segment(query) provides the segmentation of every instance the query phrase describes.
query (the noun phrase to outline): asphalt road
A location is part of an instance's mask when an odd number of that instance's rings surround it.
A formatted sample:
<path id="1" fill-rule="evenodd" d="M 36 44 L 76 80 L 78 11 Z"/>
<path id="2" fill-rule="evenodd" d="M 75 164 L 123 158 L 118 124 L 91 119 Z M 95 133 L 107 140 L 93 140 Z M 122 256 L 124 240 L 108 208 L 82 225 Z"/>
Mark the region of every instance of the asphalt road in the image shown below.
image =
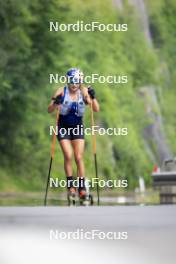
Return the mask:
<path id="1" fill-rule="evenodd" d="M 8 207 L 0 207 L 0 264 L 13 264 L 64 263 L 81 264 L 93 263 L 146 264 L 176 264 L 176 206 L 136 206 L 92 207 Z"/>

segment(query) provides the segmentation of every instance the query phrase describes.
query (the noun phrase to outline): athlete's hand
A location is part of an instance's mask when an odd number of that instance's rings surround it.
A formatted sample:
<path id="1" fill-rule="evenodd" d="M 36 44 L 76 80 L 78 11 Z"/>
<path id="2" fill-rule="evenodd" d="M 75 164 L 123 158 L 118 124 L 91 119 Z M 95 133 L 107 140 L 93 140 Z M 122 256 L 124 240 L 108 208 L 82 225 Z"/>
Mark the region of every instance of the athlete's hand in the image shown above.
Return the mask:
<path id="1" fill-rule="evenodd" d="M 95 97 L 95 91 L 92 87 L 88 87 L 88 93 L 91 99 L 94 99 Z"/>
<path id="2" fill-rule="evenodd" d="M 62 95 L 58 95 L 57 97 L 52 97 L 52 99 L 54 102 L 54 104 L 58 105 L 62 104 L 63 99 Z"/>

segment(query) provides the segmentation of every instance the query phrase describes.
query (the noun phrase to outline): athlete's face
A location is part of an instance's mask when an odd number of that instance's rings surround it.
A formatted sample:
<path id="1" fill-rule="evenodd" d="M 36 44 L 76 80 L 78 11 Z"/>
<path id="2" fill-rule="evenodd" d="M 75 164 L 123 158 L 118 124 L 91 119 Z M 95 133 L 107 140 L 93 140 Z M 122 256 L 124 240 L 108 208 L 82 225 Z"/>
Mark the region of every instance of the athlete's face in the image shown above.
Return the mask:
<path id="1" fill-rule="evenodd" d="M 81 84 L 77 84 L 75 83 L 73 84 L 68 84 L 68 86 L 71 92 L 75 92 L 79 89 L 79 85 Z"/>

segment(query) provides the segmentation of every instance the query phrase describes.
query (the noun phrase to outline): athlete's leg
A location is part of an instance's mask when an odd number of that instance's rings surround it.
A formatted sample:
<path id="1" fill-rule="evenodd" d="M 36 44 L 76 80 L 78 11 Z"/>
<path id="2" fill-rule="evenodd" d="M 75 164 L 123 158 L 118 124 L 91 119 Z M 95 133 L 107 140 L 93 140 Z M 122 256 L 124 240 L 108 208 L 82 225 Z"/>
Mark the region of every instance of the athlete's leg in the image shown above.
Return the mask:
<path id="1" fill-rule="evenodd" d="M 74 152 L 75 161 L 77 166 L 77 176 L 80 177 L 84 177 L 85 175 L 85 170 L 83 156 L 84 155 L 85 143 L 84 139 L 74 139 L 76 140 L 72 140 L 72 144 Z"/>
<path id="2" fill-rule="evenodd" d="M 81 199 L 85 199 L 86 197 L 85 179 L 85 172 L 83 156 L 84 155 L 85 143 L 84 139 L 74 139 L 76 140 L 72 140 L 72 142 L 74 153 L 75 160 L 77 167 L 77 175 L 79 178 L 79 186 L 78 188 L 79 196 Z"/>
<path id="3" fill-rule="evenodd" d="M 64 167 L 66 176 L 69 177 L 73 175 L 72 164 L 72 150 L 71 141 L 67 139 L 64 139 L 59 141 L 61 147 L 64 155 Z"/>

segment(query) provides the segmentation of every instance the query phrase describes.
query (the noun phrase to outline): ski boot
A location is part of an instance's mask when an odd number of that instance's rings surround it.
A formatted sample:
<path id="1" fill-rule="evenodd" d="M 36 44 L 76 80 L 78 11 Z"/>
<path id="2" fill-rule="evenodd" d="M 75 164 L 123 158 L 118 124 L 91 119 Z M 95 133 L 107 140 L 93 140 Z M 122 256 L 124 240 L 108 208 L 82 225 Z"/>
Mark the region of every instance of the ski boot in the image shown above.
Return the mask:
<path id="1" fill-rule="evenodd" d="M 71 206 L 73 205 L 74 207 L 76 204 L 76 189 L 73 187 L 72 187 L 68 189 L 67 195 L 68 205 Z"/>

